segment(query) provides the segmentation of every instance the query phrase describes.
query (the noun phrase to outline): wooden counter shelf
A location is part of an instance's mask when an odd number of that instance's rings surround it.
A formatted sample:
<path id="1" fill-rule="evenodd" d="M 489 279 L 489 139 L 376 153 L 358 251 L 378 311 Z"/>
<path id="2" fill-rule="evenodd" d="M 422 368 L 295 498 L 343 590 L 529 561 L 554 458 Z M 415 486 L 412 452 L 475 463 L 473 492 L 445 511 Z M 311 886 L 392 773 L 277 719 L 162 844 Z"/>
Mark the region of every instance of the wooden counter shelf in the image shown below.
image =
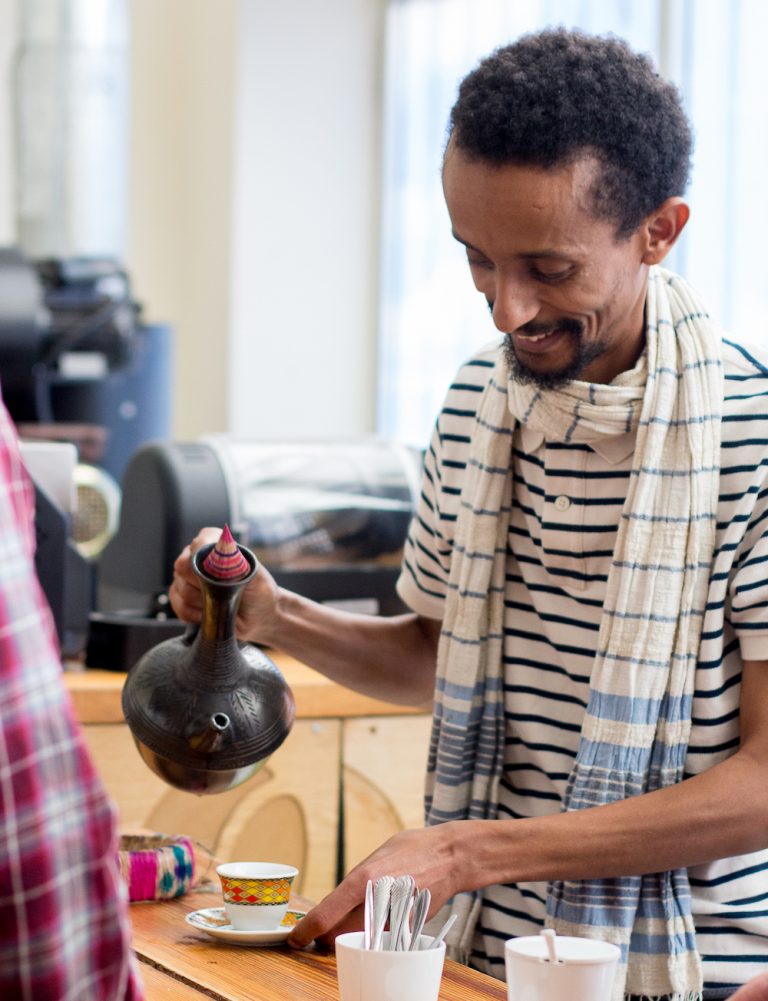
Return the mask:
<path id="1" fill-rule="evenodd" d="M 270 649 L 269 654 L 282 671 L 296 698 L 297 718 L 290 735 L 256 775 L 241 786 L 222 794 L 200 797 L 168 787 L 147 768 L 136 749 L 122 713 L 121 695 L 125 674 L 68 664 L 64 677 L 88 743 L 106 785 L 118 807 L 122 830 L 152 830 L 170 834 L 185 834 L 202 843 L 220 858 L 268 858 L 296 865 L 301 873 L 297 891 L 317 901 L 335 886 L 340 876 L 398 830 L 423 825 L 423 779 L 431 721 L 428 714 L 359 695 L 331 682 L 295 659 Z"/>
<path id="2" fill-rule="evenodd" d="M 351 691 L 330 681 L 302 663 L 278 651 L 266 650 L 267 654 L 282 671 L 295 696 L 298 719 L 313 719 L 327 717 L 352 717 L 390 715 L 417 715 L 420 711 L 374 699 Z M 83 667 L 74 661 L 65 665 L 65 677 L 81 723 L 122 723 L 121 694 L 125 678 L 125 673 Z"/>

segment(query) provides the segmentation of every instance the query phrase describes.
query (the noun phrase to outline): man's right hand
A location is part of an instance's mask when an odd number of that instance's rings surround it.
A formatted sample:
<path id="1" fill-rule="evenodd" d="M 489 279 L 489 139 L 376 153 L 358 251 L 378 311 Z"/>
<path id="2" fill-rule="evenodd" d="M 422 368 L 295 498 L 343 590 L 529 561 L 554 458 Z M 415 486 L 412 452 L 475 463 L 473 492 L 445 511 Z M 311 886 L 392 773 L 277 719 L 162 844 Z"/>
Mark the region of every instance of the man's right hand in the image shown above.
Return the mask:
<path id="1" fill-rule="evenodd" d="M 274 622 L 280 590 L 271 575 L 263 566 L 259 565 L 256 575 L 244 590 L 238 610 L 236 625 L 237 636 L 241 640 L 270 645 L 271 626 Z M 175 614 L 183 621 L 197 623 L 201 621 L 203 600 L 200 582 L 192 567 L 192 555 L 203 546 L 218 542 L 222 529 L 207 527 L 201 530 L 188 546 L 183 550 L 174 563 L 174 576 L 169 592 L 169 598 Z"/>

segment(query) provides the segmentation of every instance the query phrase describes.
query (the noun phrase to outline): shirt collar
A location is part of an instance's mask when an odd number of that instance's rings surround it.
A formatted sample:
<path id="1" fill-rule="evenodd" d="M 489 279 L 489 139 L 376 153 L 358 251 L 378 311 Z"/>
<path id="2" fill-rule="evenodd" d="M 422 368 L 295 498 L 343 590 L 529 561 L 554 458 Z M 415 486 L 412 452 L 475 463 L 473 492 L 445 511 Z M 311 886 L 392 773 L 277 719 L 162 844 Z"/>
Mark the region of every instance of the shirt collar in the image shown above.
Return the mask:
<path id="1" fill-rule="evenodd" d="M 631 455 L 635 447 L 636 437 L 636 432 L 632 431 L 621 435 L 610 437 L 600 437 L 589 443 L 589 447 L 611 465 L 615 465 L 621 462 Z M 522 447 L 526 453 L 535 453 L 545 441 L 543 433 L 533 430 L 526 425 L 522 424 L 518 426 Z"/>

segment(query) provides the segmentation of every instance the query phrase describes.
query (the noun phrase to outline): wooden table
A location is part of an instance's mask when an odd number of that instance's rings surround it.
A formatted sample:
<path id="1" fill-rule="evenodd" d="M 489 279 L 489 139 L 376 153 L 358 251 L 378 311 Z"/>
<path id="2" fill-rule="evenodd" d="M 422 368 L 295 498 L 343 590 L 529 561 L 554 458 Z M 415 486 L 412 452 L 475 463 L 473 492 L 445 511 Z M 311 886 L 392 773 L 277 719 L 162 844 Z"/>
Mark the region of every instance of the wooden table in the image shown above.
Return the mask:
<path id="1" fill-rule="evenodd" d="M 173 901 L 139 903 L 131 905 L 134 944 L 149 1001 L 312 1001 L 339 1001 L 334 955 L 313 949 L 297 951 L 283 945 L 267 948 L 249 948 L 222 943 L 187 925 L 183 918 L 187 912 L 203 907 L 217 906 L 220 897 L 217 891 L 199 890 Z M 446 961 L 439 1001 L 506 1001 L 506 990 L 504 984 L 453 962 Z"/>

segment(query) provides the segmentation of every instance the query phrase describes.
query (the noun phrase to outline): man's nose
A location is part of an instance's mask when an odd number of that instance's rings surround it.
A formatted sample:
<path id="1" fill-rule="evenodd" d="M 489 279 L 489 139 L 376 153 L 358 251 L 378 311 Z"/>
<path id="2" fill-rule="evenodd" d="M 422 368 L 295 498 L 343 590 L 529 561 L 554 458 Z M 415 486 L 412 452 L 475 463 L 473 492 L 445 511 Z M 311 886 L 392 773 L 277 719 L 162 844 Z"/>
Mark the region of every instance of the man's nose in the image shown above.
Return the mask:
<path id="1" fill-rule="evenodd" d="M 499 276 L 495 285 L 495 297 L 493 301 L 492 315 L 495 326 L 503 333 L 512 333 L 536 317 L 540 307 L 537 297 L 528 283 L 513 278 L 509 276 Z"/>

